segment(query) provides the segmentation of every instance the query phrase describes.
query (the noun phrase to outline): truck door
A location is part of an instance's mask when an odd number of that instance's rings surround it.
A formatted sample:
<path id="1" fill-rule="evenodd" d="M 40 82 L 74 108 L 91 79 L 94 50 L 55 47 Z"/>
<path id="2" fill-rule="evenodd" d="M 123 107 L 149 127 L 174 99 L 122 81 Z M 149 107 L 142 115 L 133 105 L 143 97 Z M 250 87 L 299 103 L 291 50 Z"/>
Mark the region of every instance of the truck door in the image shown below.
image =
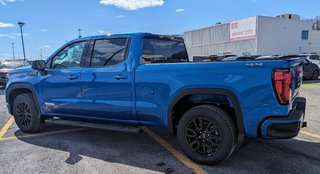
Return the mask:
<path id="1" fill-rule="evenodd" d="M 42 109 L 43 113 L 48 114 L 78 115 L 78 109 L 82 107 L 79 102 L 80 96 L 80 89 L 81 81 L 80 83 L 81 62 L 84 61 L 84 54 L 87 43 L 86 41 L 81 41 L 67 46 L 61 50 L 48 62 L 47 68 L 47 74 L 41 76 L 42 80 L 39 84 L 40 94 L 44 104 Z"/>
<path id="2" fill-rule="evenodd" d="M 91 46 L 91 54 L 88 54 L 86 61 L 86 68 L 81 73 L 81 79 L 82 83 L 81 88 L 83 109 L 82 113 L 87 116 L 98 117 L 109 119 L 122 120 L 128 120 L 132 119 L 132 109 L 133 105 L 132 101 L 131 80 L 131 66 L 127 64 L 129 38 L 107 38 L 103 39 L 93 40 Z"/>

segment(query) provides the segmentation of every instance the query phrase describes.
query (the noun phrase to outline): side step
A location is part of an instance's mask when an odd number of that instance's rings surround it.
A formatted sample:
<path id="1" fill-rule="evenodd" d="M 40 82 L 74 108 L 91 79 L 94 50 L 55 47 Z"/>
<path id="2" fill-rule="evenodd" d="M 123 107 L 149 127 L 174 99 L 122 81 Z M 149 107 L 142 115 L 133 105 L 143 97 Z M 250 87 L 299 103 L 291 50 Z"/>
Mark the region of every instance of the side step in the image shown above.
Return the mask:
<path id="1" fill-rule="evenodd" d="M 142 131 L 142 128 L 140 127 L 129 126 L 117 124 L 109 124 L 97 123 L 93 123 L 81 121 L 67 120 L 52 118 L 44 120 L 46 124 L 54 124 L 72 126 L 83 127 L 87 128 L 100 129 L 114 131 L 130 133 L 138 133 Z"/>

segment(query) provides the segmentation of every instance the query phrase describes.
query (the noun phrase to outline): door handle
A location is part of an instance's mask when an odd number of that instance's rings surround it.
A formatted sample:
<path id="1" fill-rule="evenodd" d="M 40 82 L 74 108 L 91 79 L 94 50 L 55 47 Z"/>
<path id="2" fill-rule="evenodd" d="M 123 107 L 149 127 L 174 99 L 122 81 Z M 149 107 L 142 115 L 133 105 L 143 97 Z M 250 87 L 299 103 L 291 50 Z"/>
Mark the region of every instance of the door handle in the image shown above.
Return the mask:
<path id="1" fill-rule="evenodd" d="M 119 74 L 117 75 L 116 76 L 115 74 L 114 79 L 119 80 L 123 80 L 129 78 L 125 75 Z"/>
<path id="2" fill-rule="evenodd" d="M 70 75 L 66 77 L 69 78 L 67 79 L 74 80 L 78 78 L 78 77 L 74 75 Z"/>

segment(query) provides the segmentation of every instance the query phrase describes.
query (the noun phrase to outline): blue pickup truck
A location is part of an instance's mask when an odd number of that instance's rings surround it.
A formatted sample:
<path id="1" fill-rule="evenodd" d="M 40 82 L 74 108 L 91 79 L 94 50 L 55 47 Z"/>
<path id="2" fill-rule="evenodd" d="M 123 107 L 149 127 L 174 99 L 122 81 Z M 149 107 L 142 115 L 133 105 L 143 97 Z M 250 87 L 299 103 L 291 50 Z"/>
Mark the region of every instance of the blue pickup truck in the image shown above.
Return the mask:
<path id="1" fill-rule="evenodd" d="M 229 61 L 219 62 L 190 62 L 183 39 L 179 37 L 158 35 L 143 33 L 134 33 L 80 38 L 65 44 L 46 60 L 38 60 L 33 62 L 31 67 L 23 68 L 10 72 L 7 77 L 8 82 L 5 90 L 8 112 L 13 115 L 18 126 L 23 132 L 31 133 L 39 131 L 43 124 L 61 124 L 97 128 L 109 130 L 131 132 L 140 132 L 143 126 L 155 126 L 167 128 L 176 136 L 181 147 L 187 156 L 198 163 L 207 164 L 216 164 L 224 161 L 249 138 L 275 139 L 291 138 L 296 136 L 301 128 L 306 126 L 304 119 L 306 102 L 305 98 L 299 97 L 299 91 L 302 81 L 302 59 Z"/>

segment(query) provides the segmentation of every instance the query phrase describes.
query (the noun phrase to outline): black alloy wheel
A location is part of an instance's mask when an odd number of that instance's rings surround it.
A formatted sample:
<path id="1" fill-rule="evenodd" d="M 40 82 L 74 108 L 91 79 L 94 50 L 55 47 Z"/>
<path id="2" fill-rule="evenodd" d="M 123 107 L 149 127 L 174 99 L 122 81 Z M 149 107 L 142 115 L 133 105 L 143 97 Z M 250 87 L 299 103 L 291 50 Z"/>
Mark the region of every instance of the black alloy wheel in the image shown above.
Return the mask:
<path id="1" fill-rule="evenodd" d="M 188 125 L 185 133 L 187 142 L 189 146 L 192 150 L 197 152 L 205 156 L 212 156 L 220 146 L 221 144 L 221 139 L 219 131 L 213 122 L 205 118 L 196 118 L 192 120 L 191 120 Z"/>

